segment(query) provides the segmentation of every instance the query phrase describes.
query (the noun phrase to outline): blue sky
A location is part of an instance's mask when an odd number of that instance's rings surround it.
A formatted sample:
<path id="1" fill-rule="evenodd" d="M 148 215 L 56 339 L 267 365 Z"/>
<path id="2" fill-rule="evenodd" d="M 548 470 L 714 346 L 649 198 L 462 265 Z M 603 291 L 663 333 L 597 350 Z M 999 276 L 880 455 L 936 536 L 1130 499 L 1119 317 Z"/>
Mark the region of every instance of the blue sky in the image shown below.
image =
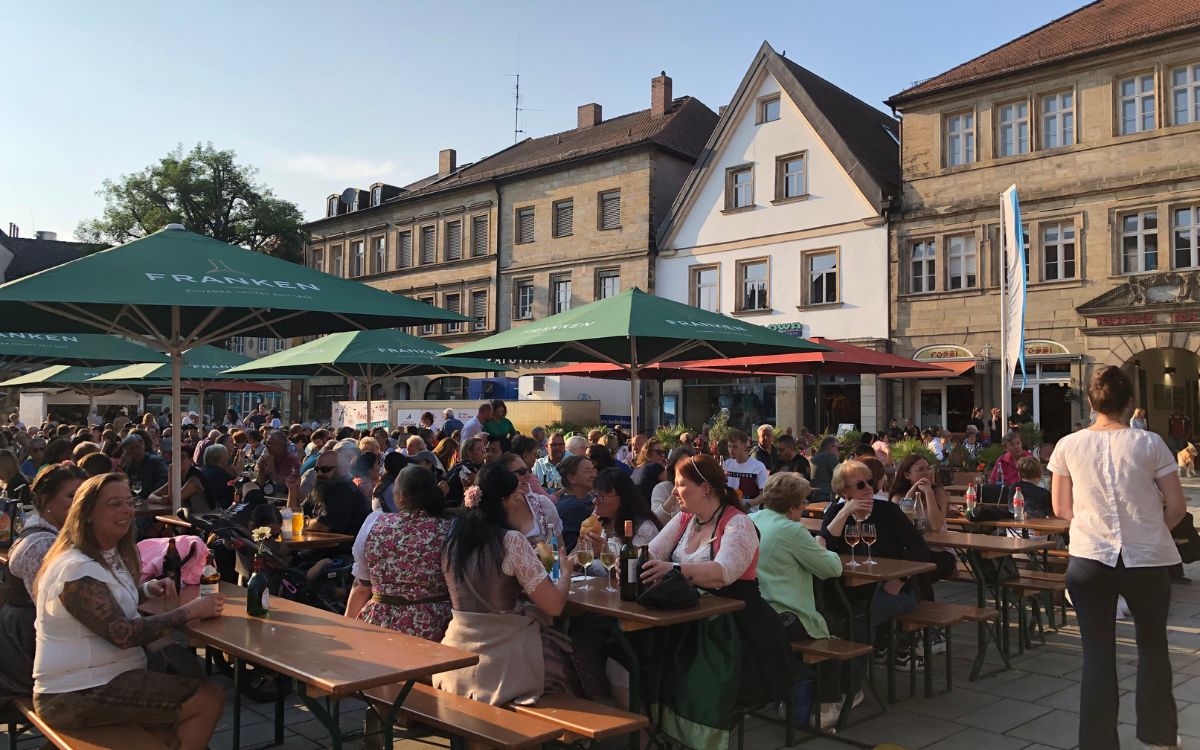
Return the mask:
<path id="1" fill-rule="evenodd" d="M 259 167 L 260 180 L 316 218 L 327 194 L 380 181 L 401 184 L 436 171 L 438 149 L 455 147 L 463 164 L 513 143 L 513 78 L 519 58 L 524 106 L 520 124 L 530 137 L 575 127 L 577 105 L 597 100 L 608 117 L 649 106 L 650 79 L 664 68 L 673 79 L 675 96 L 694 95 L 714 109 L 727 101 L 763 39 L 792 59 L 876 106 L 893 93 L 982 53 L 1079 6 L 1083 0 L 1019 0 L 997 13 L 993 3 L 940 0 L 861 0 L 773 2 L 431 2 L 260 0 L 192 2 L 58 0 L 0 3 L 0 63 L 5 71 L 0 110 L 0 228 L 16 222 L 26 237 L 43 228 L 70 239 L 79 221 L 99 215 L 103 203 L 95 194 L 105 178 L 140 170 L 175 147 L 205 141 L 238 152 L 239 161 Z"/>

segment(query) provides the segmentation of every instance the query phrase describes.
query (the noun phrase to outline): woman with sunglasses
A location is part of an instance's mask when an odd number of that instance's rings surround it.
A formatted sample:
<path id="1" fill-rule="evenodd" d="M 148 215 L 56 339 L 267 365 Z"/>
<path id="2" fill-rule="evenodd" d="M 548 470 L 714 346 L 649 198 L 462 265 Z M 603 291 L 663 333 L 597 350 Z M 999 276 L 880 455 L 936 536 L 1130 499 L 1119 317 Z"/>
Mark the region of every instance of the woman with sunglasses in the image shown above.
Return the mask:
<path id="1" fill-rule="evenodd" d="M 872 547 L 872 557 L 926 562 L 930 561 L 930 550 L 920 533 L 897 504 L 875 497 L 872 470 L 862 462 L 849 460 L 835 467 L 831 483 L 833 494 L 839 498 L 825 509 L 821 533 L 828 549 L 845 555 L 851 551 L 843 538 L 847 524 L 870 522 L 876 528 L 876 540 Z M 896 579 L 876 586 L 873 592 L 869 586 L 847 588 L 850 599 L 865 604 L 870 597 L 870 632 L 857 634 L 858 638 L 875 637 L 877 659 L 881 656 L 886 632 L 879 627 L 894 617 L 916 607 L 919 597 L 916 579 Z M 911 668 L 913 656 L 903 650 L 896 655 L 896 668 L 905 671 Z"/>
<path id="2" fill-rule="evenodd" d="M 519 488 L 523 491 L 526 502 L 523 506 L 518 504 L 508 510 L 508 520 L 513 529 L 520 532 L 535 546 L 539 542 L 549 542 L 549 537 L 547 531 L 550 524 L 561 531 L 561 523 L 558 512 L 553 502 L 549 497 L 534 490 L 533 485 L 534 477 L 532 471 L 521 457 L 511 452 L 502 455 L 498 462 L 518 478 Z"/>

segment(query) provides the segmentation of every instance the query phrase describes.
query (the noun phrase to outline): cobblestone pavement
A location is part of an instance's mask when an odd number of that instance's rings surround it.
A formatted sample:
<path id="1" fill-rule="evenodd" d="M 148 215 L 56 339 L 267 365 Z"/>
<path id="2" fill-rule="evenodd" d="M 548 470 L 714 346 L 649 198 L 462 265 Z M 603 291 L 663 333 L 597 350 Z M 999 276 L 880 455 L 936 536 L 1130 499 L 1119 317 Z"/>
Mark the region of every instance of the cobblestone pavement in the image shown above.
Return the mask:
<path id="1" fill-rule="evenodd" d="M 844 731 L 844 736 L 859 742 L 936 750 L 1025 750 L 1067 749 L 1076 748 L 1081 663 L 1078 632 L 1072 617 L 1059 632 L 1047 631 L 1045 644 L 1013 658 L 1013 669 L 971 683 L 967 679 L 975 649 L 975 627 L 957 626 L 954 635 L 954 691 L 931 698 L 907 698 L 907 680 L 899 680 L 899 701 L 882 716 L 860 722 Z M 1200 565 L 1189 565 L 1187 575 L 1197 583 L 1173 586 L 1169 626 L 1175 690 L 1184 747 L 1200 748 Z M 1132 621 L 1118 624 L 1118 674 L 1122 691 L 1119 720 L 1123 748 L 1141 748 L 1134 735 L 1134 687 L 1136 664 Z M 285 750 L 307 750 L 329 746 L 327 732 L 297 700 L 287 707 Z M 246 703 L 243 715 L 242 747 L 252 747 L 272 740 L 272 706 Z M 746 750 L 773 750 L 784 747 L 783 727 L 753 717 L 745 723 Z M 351 699 L 342 703 L 341 723 L 345 731 L 361 730 L 365 705 Z M 416 750 L 449 746 L 447 739 L 417 735 L 395 740 L 395 749 Z M 228 704 L 211 745 L 214 750 L 231 749 L 232 703 Z M 972 603 L 975 589 L 965 584 L 942 583 L 938 591 L 947 599 Z M 1192 514 L 1200 514 L 1200 478 L 1183 480 Z M 849 747 L 828 738 L 815 738 L 802 744 L 806 750 Z M 41 745 L 40 738 L 22 738 L 19 750 L 33 750 Z M 345 750 L 360 750 L 364 742 L 360 737 L 344 743 Z M 625 748 L 624 742 L 609 740 L 601 748 Z M 942 662 L 937 664 L 940 687 L 944 687 Z M 859 710 L 865 714 L 872 713 L 869 699 Z M 228 679 L 218 677 L 230 695 L 232 687 Z M 994 653 L 985 673 L 996 666 Z"/>

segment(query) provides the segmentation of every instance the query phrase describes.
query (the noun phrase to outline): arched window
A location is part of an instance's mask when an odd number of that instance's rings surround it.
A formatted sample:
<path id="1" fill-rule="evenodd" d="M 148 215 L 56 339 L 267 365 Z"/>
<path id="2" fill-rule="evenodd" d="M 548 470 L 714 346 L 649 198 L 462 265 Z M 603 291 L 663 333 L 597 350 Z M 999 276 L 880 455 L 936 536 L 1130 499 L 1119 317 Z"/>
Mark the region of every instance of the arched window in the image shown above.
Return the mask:
<path id="1" fill-rule="evenodd" d="M 468 396 L 468 378 L 456 376 L 447 376 L 434 379 L 426 386 L 425 398 L 429 400 L 465 400 Z"/>
<path id="2" fill-rule="evenodd" d="M 396 382 L 393 387 L 393 400 L 408 400 L 410 397 L 410 387 L 408 383 L 404 382 Z"/>

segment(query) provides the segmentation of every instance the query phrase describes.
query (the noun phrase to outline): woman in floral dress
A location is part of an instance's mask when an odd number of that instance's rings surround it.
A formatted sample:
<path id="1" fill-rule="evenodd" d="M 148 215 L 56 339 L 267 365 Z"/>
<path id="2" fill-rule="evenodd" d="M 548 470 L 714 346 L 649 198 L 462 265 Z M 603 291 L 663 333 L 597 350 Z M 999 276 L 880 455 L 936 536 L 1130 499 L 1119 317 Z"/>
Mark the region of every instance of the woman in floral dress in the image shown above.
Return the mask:
<path id="1" fill-rule="evenodd" d="M 379 514 L 367 534 L 364 548 L 366 564 L 370 574 L 370 599 L 357 615 L 359 620 L 434 641 L 442 640 L 451 617 L 451 607 L 448 589 L 441 568 L 441 551 L 453 519 L 443 514 L 445 499 L 432 472 L 422 466 L 410 465 L 401 471 L 393 487 L 397 512 Z"/>

